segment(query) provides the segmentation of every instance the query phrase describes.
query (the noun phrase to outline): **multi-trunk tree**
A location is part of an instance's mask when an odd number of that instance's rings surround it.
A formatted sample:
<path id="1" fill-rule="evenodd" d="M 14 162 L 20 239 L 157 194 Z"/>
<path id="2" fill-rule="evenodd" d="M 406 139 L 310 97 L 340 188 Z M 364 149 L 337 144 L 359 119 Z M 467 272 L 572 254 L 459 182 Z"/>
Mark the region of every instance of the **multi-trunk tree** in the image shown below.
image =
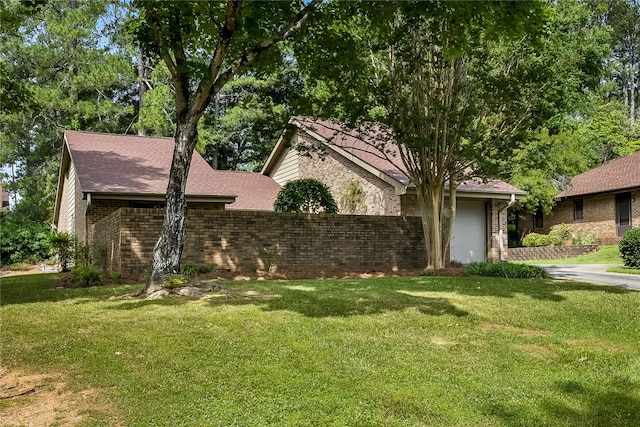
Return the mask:
<path id="1" fill-rule="evenodd" d="M 162 289 L 167 275 L 180 272 L 180 261 L 186 233 L 187 207 L 185 195 L 186 183 L 193 152 L 198 142 L 198 123 L 215 97 L 234 77 L 246 73 L 252 66 L 267 66 L 279 57 L 278 43 L 288 38 L 302 27 L 308 16 L 317 10 L 322 1 L 270 2 L 230 0 L 222 2 L 192 2 L 182 1 L 168 2 L 140 1 L 135 3 L 140 11 L 138 35 L 143 46 L 162 60 L 170 73 L 175 97 L 175 146 L 166 197 L 165 214 L 161 235 L 154 249 L 151 272 L 144 292 L 149 293 Z"/>
<path id="2" fill-rule="evenodd" d="M 358 124 L 370 133 L 374 129 L 366 123 L 381 122 L 386 132 L 377 132 L 380 155 L 402 164 L 410 181 L 415 186 L 422 219 L 427 254 L 426 269 L 438 269 L 445 266 L 456 212 L 456 187 L 466 179 L 497 177 L 513 148 L 522 142 L 528 130 L 537 127 L 561 108 L 561 101 L 547 93 L 557 94 L 549 75 L 550 60 L 541 61 L 535 52 L 548 41 L 545 30 L 554 13 L 551 5 L 539 2 L 499 3 L 495 2 L 350 2 L 333 4 L 329 14 L 337 19 L 329 25 L 315 27 L 313 42 L 301 49 L 300 61 L 306 71 L 317 80 L 316 88 L 337 94 L 316 105 L 319 113 Z M 395 144 L 399 154 L 392 159 L 388 144 Z"/>

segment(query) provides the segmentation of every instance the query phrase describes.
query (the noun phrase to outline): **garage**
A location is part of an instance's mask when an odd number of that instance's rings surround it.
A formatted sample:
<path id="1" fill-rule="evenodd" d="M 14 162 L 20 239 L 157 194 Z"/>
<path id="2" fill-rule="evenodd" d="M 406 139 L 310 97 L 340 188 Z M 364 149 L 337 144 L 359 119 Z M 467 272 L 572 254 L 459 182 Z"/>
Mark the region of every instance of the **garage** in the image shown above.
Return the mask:
<path id="1" fill-rule="evenodd" d="M 450 249 L 450 257 L 451 261 L 457 261 L 466 264 L 473 262 L 486 260 L 486 210 L 484 201 L 471 201 L 459 200 L 457 204 L 457 213 L 453 231 Z"/>

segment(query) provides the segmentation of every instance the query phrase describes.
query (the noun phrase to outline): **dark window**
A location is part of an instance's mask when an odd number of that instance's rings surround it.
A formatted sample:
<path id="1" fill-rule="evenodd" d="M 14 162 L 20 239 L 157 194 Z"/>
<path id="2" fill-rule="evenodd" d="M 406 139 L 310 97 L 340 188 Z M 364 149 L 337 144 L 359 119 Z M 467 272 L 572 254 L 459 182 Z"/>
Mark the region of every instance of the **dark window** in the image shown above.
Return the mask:
<path id="1" fill-rule="evenodd" d="M 579 200 L 575 200 L 574 203 L 574 220 L 582 220 L 583 218 L 583 200 L 581 199 Z"/>
<path id="2" fill-rule="evenodd" d="M 534 229 L 538 229 L 543 228 L 543 214 L 542 210 L 538 210 L 535 214 L 533 218 L 533 223 Z"/>

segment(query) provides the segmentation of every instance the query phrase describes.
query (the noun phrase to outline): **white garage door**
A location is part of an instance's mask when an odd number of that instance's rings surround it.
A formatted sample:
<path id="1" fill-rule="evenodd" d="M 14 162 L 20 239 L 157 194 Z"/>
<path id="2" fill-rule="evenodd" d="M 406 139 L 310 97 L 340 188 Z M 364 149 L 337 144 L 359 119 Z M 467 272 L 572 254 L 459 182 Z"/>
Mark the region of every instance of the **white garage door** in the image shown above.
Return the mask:
<path id="1" fill-rule="evenodd" d="M 485 261 L 486 247 L 486 213 L 484 201 L 459 201 L 457 204 L 457 213 L 452 236 L 450 251 L 450 259 L 453 261 L 458 261 L 466 264 L 477 261 Z"/>

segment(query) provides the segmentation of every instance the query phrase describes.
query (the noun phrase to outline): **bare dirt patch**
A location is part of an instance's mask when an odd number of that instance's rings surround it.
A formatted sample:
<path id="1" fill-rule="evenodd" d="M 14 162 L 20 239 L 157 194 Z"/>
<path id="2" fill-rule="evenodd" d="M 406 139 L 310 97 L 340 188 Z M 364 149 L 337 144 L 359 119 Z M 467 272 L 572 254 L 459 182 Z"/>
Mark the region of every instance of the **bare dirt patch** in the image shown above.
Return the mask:
<path id="1" fill-rule="evenodd" d="M 27 275 L 47 273 L 55 272 L 55 270 L 50 269 L 53 267 L 45 266 L 46 271 L 44 271 L 40 265 L 32 265 L 29 270 L 12 270 L 8 267 L 3 267 L 0 271 L 0 277 L 8 277 L 22 275 Z"/>
<path id="2" fill-rule="evenodd" d="M 10 371 L 0 367 L 0 405 L 1 411 L 0 422 L 1 426 L 45 426 L 54 425 L 64 427 L 70 427 L 78 425 L 83 419 L 82 412 L 88 408 L 93 402 L 96 394 L 94 390 L 88 390 L 75 394 L 68 390 L 61 374 L 30 374 L 20 371 Z"/>

